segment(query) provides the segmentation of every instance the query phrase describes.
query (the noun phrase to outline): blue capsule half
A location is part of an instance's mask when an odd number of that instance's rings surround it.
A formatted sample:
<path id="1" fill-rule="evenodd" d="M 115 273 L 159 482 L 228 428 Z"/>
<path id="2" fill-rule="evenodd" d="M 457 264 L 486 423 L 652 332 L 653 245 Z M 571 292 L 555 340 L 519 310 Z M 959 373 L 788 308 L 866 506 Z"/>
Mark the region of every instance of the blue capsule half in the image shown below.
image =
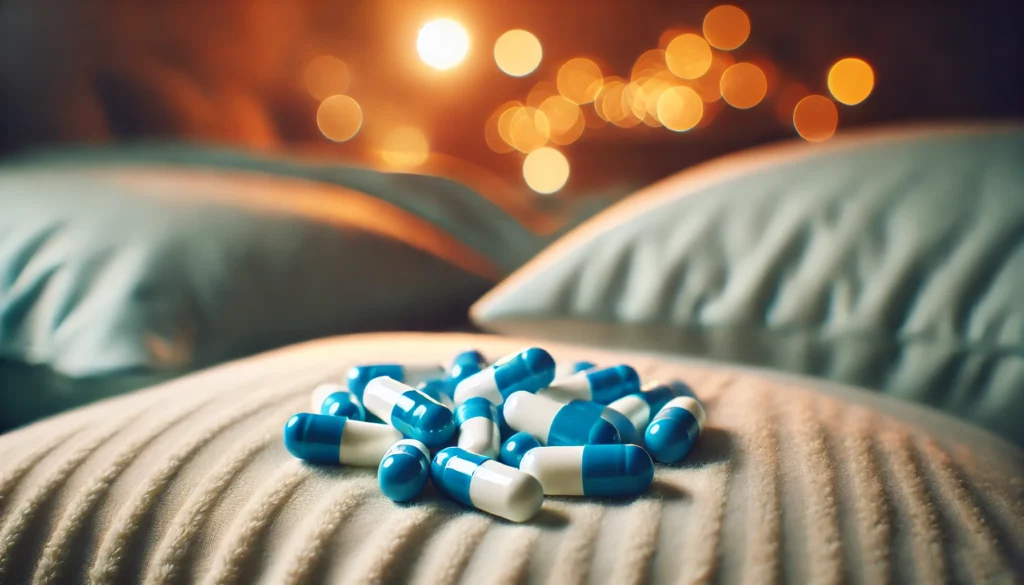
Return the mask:
<path id="1" fill-rule="evenodd" d="M 361 399 L 366 385 L 372 380 L 378 377 L 386 376 L 414 387 L 424 382 L 443 379 L 445 370 L 439 365 L 413 365 L 391 364 L 369 364 L 351 367 L 347 376 L 349 389 Z"/>
<path id="2" fill-rule="evenodd" d="M 513 435 L 503 443 L 499 456 L 499 460 L 503 463 L 512 467 L 519 468 L 521 462 L 526 453 L 533 449 L 541 446 L 540 442 L 530 434 L 525 432 L 520 432 Z"/>
<path id="3" fill-rule="evenodd" d="M 406 437 L 420 441 L 430 448 L 439 448 L 449 443 L 455 434 L 456 429 L 453 412 L 448 408 L 422 392 L 403 383 L 388 377 L 379 377 L 370 381 L 365 388 L 363 396 L 363 406 L 369 411 L 397 429 Z"/>
<path id="4" fill-rule="evenodd" d="M 687 395 L 671 399 L 656 415 L 646 430 L 644 440 L 648 451 L 655 460 L 662 463 L 673 463 L 683 460 L 692 450 L 705 423 L 705 411 L 697 400 Z"/>
<path id="5" fill-rule="evenodd" d="M 413 500 L 420 495 L 428 479 L 431 459 L 427 447 L 418 441 L 410 439 L 403 439 L 391 446 L 382 459 L 378 468 L 378 482 L 382 492 L 385 496 L 397 502 L 405 502 Z"/>
<path id="6" fill-rule="evenodd" d="M 619 441 L 623 444 L 635 444 L 640 445 L 642 437 L 628 417 L 621 413 L 605 406 L 594 402 L 575 401 L 571 403 L 576 408 L 588 413 L 589 416 L 602 419 L 612 425 L 618 433 L 619 437 Z"/>
<path id="7" fill-rule="evenodd" d="M 371 467 L 377 465 L 390 446 L 402 438 L 399 431 L 387 425 L 351 420 L 343 416 L 334 416 L 305 413 L 299 413 L 289 419 L 284 428 L 283 440 L 285 448 L 295 457 L 315 463 L 340 464 Z"/>
<path id="8" fill-rule="evenodd" d="M 449 395 L 454 396 L 456 386 L 463 380 L 468 377 L 481 371 L 487 367 L 487 363 L 483 354 L 475 350 L 469 350 L 456 355 L 449 368 L 446 380 Z"/>
<path id="9" fill-rule="evenodd" d="M 343 416 L 352 419 L 362 421 L 366 419 L 365 409 L 353 393 L 346 391 L 340 391 L 329 394 L 325 397 L 321 405 L 320 414 L 335 416 Z"/>
<path id="10" fill-rule="evenodd" d="M 610 367 L 589 369 L 561 379 L 557 379 L 547 388 L 538 392 L 561 402 L 572 400 L 585 400 L 592 401 L 602 404 L 607 404 L 624 396 L 638 392 L 640 388 L 640 378 L 636 371 L 628 365 L 619 365 Z"/>
<path id="11" fill-rule="evenodd" d="M 497 406 L 501 404 L 508 396 L 517 391 L 535 392 L 548 386 L 554 378 L 555 362 L 549 353 L 540 348 L 529 348 L 520 352 L 505 356 L 490 366 L 462 380 L 456 387 L 454 401 L 457 406 L 473 397 L 485 397 Z"/>

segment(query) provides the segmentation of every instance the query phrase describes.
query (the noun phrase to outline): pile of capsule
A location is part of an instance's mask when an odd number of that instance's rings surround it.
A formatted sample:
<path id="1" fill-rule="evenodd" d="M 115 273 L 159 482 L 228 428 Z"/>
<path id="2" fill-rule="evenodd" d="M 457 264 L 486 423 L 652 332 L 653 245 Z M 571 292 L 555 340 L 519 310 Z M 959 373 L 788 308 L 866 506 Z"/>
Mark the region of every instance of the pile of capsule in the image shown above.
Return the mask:
<path id="1" fill-rule="evenodd" d="M 377 467 L 380 489 L 390 499 L 404 503 L 419 497 L 429 478 L 439 491 L 460 503 L 515 522 L 527 521 L 539 511 L 545 495 L 612 497 L 635 496 L 647 490 L 654 477 L 654 462 L 675 463 L 687 457 L 705 424 L 705 411 L 689 387 L 682 382 L 641 384 L 638 374 L 628 364 L 602 368 L 583 361 L 557 370 L 554 358 L 542 348 L 527 348 L 488 365 L 479 351 L 468 351 L 457 355 L 447 372 L 441 365 L 376 364 L 355 366 L 348 373 L 348 385 L 324 384 L 313 390 L 312 413 L 295 414 L 284 428 L 284 445 L 294 457 L 317 463 Z"/>

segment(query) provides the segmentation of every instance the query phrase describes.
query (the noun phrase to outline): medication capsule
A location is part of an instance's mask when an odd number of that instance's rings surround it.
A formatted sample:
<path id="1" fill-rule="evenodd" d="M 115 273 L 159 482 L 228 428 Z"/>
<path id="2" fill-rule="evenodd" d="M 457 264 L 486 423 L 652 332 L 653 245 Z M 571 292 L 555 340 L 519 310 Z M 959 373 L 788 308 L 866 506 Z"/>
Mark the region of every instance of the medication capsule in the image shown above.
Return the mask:
<path id="1" fill-rule="evenodd" d="M 523 351 L 505 356 L 490 366 L 466 378 L 457 385 L 454 396 L 456 407 L 470 398 L 478 396 L 486 398 L 498 407 L 511 394 L 518 391 L 535 392 L 549 385 L 554 378 L 555 362 L 548 352 L 539 348 L 529 348 Z"/>
<path id="2" fill-rule="evenodd" d="M 653 481 L 654 466 L 650 456 L 642 447 L 635 445 L 588 445 L 584 446 L 539 447 L 526 452 L 519 469 L 539 479 L 545 495 L 580 495 L 594 497 L 616 497 L 638 495 L 644 492 Z"/>
<path id="3" fill-rule="evenodd" d="M 609 404 L 608 408 L 624 415 L 630 420 L 638 436 L 642 436 L 650 422 L 651 417 L 655 414 L 671 400 L 681 395 L 682 389 L 674 383 L 670 384 L 662 384 L 658 382 L 653 382 L 644 386 L 640 392 L 623 397 Z M 681 386 L 687 388 L 684 383 L 679 382 Z"/>
<path id="4" fill-rule="evenodd" d="M 464 379 L 486 368 L 487 364 L 485 357 L 479 351 L 473 350 L 469 350 L 456 355 L 449 368 L 446 380 L 449 394 L 454 395 L 456 386 Z"/>
<path id="5" fill-rule="evenodd" d="M 366 385 L 372 380 L 378 377 L 386 376 L 414 387 L 426 381 L 444 379 L 444 368 L 437 364 L 418 364 L 412 365 L 390 364 L 369 364 L 352 367 L 348 372 L 348 388 L 361 399 Z"/>
<path id="6" fill-rule="evenodd" d="M 630 420 L 624 415 L 603 405 L 593 402 L 577 401 L 573 401 L 571 406 L 582 410 L 589 416 L 593 416 L 602 418 L 613 425 L 618 432 L 621 444 L 635 444 L 640 445 L 642 442 L 642 432 L 637 431 Z"/>
<path id="7" fill-rule="evenodd" d="M 299 413 L 290 418 L 284 427 L 284 445 L 293 456 L 310 462 L 370 467 L 376 466 L 390 447 L 402 438 L 400 431 L 387 425 L 352 420 L 343 416 L 334 416 L 304 413 Z"/>
<path id="8" fill-rule="evenodd" d="M 576 362 L 564 362 L 556 366 L 555 379 L 557 380 L 587 370 L 597 367 L 596 364 L 588 361 L 578 361 Z"/>
<path id="9" fill-rule="evenodd" d="M 501 448 L 499 459 L 502 463 L 512 467 L 519 468 L 522 459 L 526 453 L 535 448 L 541 446 L 540 442 L 534 437 L 528 433 L 524 432 L 520 432 L 513 435 L 505 441 Z"/>
<path id="10" fill-rule="evenodd" d="M 532 476 L 501 463 L 456 447 L 450 447 L 437 452 L 431 465 L 431 479 L 437 488 L 460 503 L 515 522 L 523 522 L 533 517 L 540 509 L 543 502 L 543 490 L 541 484 Z"/>
<path id="11" fill-rule="evenodd" d="M 516 392 L 508 398 L 503 407 L 504 416 L 509 426 L 517 431 L 526 432 L 532 435 L 543 445 L 574 445 L 620 443 L 622 438 L 614 425 L 603 417 L 601 412 L 589 407 L 587 402 L 573 401 L 567 404 L 561 404 L 546 397 L 525 392 Z"/>
<path id="12" fill-rule="evenodd" d="M 475 397 L 469 399 L 458 407 L 455 412 L 455 419 L 458 426 L 458 447 L 467 451 L 491 458 L 497 458 L 501 445 L 501 438 L 496 407 L 484 397 Z"/>
<path id="13" fill-rule="evenodd" d="M 537 394 L 544 395 L 561 402 L 567 402 L 573 400 L 593 401 L 602 404 L 607 404 L 624 396 L 638 392 L 640 388 L 640 380 L 636 371 L 628 365 L 620 365 L 611 367 L 581 371 L 568 377 L 556 380 L 547 388 L 540 390 Z"/>
<path id="14" fill-rule="evenodd" d="M 448 408 L 454 410 L 454 404 L 449 394 L 446 382 L 442 380 L 432 380 L 420 384 L 417 389 Z"/>
<path id="15" fill-rule="evenodd" d="M 397 429 L 405 436 L 422 442 L 430 448 L 436 448 L 446 445 L 453 437 L 456 429 L 452 411 L 420 391 L 407 385 L 388 377 L 379 377 L 369 381 L 362 396 L 365 409 Z"/>
<path id="16" fill-rule="evenodd" d="M 378 483 L 384 495 L 394 501 L 399 502 L 405 502 L 415 499 L 422 491 L 428 479 L 431 460 L 429 450 L 422 442 L 410 439 L 403 439 L 392 445 L 381 460 L 378 469 Z"/>
<path id="17" fill-rule="evenodd" d="M 657 414 L 648 427 L 645 434 L 645 444 L 652 457 L 662 463 L 674 463 L 682 460 L 690 453 L 704 426 L 706 416 L 702 405 L 695 399 L 689 396 L 680 396 L 669 401 Z"/>
<path id="18" fill-rule="evenodd" d="M 344 416 L 356 420 L 362 421 L 366 419 L 365 410 L 357 397 L 343 385 L 331 383 L 318 385 L 314 390 L 312 398 L 313 413 L 337 416 Z"/>

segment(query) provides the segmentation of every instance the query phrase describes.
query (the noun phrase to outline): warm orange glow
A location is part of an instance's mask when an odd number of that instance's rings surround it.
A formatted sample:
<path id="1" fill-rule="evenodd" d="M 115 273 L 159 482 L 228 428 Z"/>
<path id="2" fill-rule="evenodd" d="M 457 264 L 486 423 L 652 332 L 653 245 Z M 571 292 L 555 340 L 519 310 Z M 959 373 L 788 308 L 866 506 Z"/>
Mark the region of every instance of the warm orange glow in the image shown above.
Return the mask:
<path id="1" fill-rule="evenodd" d="M 595 109 L 601 117 L 615 125 L 624 128 L 629 128 L 637 125 L 641 122 L 632 112 L 632 103 L 630 99 L 630 94 L 626 92 L 627 84 L 623 79 L 616 77 L 607 79 L 595 103 Z"/>
<path id="2" fill-rule="evenodd" d="M 828 76 L 828 86 L 831 93 L 836 100 L 846 105 L 855 105 L 864 101 L 872 92 L 874 85 L 874 74 L 870 65 L 861 59 L 853 58 L 845 58 L 835 63 L 830 70 Z"/>
<path id="3" fill-rule="evenodd" d="M 665 58 L 665 51 L 658 49 L 652 49 L 643 53 L 636 60 L 631 71 L 630 79 L 636 81 L 642 77 L 658 75 L 669 70 Z"/>
<path id="4" fill-rule="evenodd" d="M 552 81 L 542 80 L 536 83 L 531 89 L 526 100 L 526 105 L 537 109 L 543 101 L 550 97 L 558 94 L 557 86 Z"/>
<path id="5" fill-rule="evenodd" d="M 590 59 L 582 58 L 574 58 L 565 63 L 559 70 L 557 76 L 557 87 L 560 94 L 575 103 L 580 105 L 592 102 L 601 90 L 603 79 L 599 66 Z"/>
<path id="6" fill-rule="evenodd" d="M 323 55 L 315 58 L 308 64 L 304 72 L 304 83 L 310 94 L 318 101 L 322 101 L 334 95 L 341 95 L 347 91 L 350 81 L 349 70 L 342 60 L 332 56 Z"/>
<path id="7" fill-rule="evenodd" d="M 777 95 L 775 102 L 775 113 L 778 119 L 787 124 L 792 122 L 794 109 L 799 102 L 810 93 L 805 86 L 797 82 L 791 82 L 784 85 Z"/>
<path id="8" fill-rule="evenodd" d="M 359 104 L 349 96 L 341 95 L 335 95 L 326 99 L 320 104 L 317 114 L 317 121 L 319 129 L 324 136 L 332 141 L 339 142 L 347 141 L 357 134 L 362 124 L 363 116 Z"/>
<path id="9" fill-rule="evenodd" d="M 653 76 L 643 81 L 640 86 L 641 92 L 643 96 L 645 114 L 644 122 L 651 126 L 660 126 L 661 124 L 657 116 L 657 105 L 662 93 L 675 84 L 670 73 L 663 76 Z"/>
<path id="10" fill-rule="evenodd" d="M 546 118 L 550 127 L 550 141 L 556 144 L 563 145 L 570 144 L 579 138 L 583 131 L 585 123 L 581 109 L 577 104 L 559 95 L 555 95 L 548 98 L 541 104 L 539 110 Z"/>
<path id="11" fill-rule="evenodd" d="M 608 121 L 601 116 L 597 111 L 597 101 L 595 100 L 593 108 L 584 108 L 582 109 L 584 116 L 586 129 L 599 129 L 607 126 Z"/>
<path id="12" fill-rule="evenodd" d="M 707 72 L 712 62 L 712 52 L 707 42 L 698 35 L 688 33 L 679 36 L 672 40 L 666 49 L 666 61 L 668 69 L 677 76 L 683 79 L 697 79 Z"/>
<path id="13" fill-rule="evenodd" d="M 512 108 L 523 106 L 518 102 L 511 101 L 501 105 L 493 112 L 486 122 L 484 134 L 486 143 L 491 150 L 498 153 L 507 153 L 514 150 L 511 144 L 511 138 L 508 132 L 511 120 L 510 116 L 506 118 L 507 122 L 504 129 L 505 134 L 499 129 L 499 125 L 502 115 Z"/>
<path id="14" fill-rule="evenodd" d="M 691 88 L 683 86 L 675 86 L 664 90 L 659 99 L 657 109 L 659 121 L 668 129 L 679 132 L 689 130 L 698 124 L 703 114 L 703 102 L 699 95 Z"/>
<path id="15" fill-rule="evenodd" d="M 462 26 L 450 19 L 439 19 L 428 22 L 420 29 L 417 40 L 417 50 L 422 60 L 435 69 L 446 70 L 456 66 L 465 58 L 469 48 L 469 38 Z"/>
<path id="16" fill-rule="evenodd" d="M 521 77 L 532 73 L 540 64 L 542 57 L 542 47 L 536 36 L 525 30 L 516 29 L 508 31 L 500 36 L 494 45 L 494 58 L 499 68 L 508 75 L 516 77 Z"/>
<path id="17" fill-rule="evenodd" d="M 835 105 L 829 98 L 819 95 L 811 95 L 802 99 L 796 106 L 793 113 L 793 124 L 800 136 L 806 140 L 815 142 L 827 140 L 835 133 L 838 123 L 838 113 Z"/>
<path id="18" fill-rule="evenodd" d="M 712 63 L 707 73 L 689 84 L 701 97 L 705 103 L 712 103 L 721 99 L 721 88 L 720 84 L 721 78 L 725 71 L 735 63 L 734 59 L 729 53 L 719 52 L 714 52 Z"/>
<path id="19" fill-rule="evenodd" d="M 411 168 L 421 165 L 427 160 L 429 153 L 429 145 L 426 137 L 422 131 L 417 128 L 409 126 L 400 126 L 390 131 L 385 139 L 379 154 L 386 163 L 394 167 L 403 168 Z"/>
<path id="20" fill-rule="evenodd" d="M 756 106 L 765 96 L 767 89 L 767 81 L 766 77 L 760 68 L 753 64 L 744 62 L 735 64 L 728 68 L 722 75 L 720 83 L 721 95 L 728 104 L 739 109 L 747 109 Z"/>
<path id="21" fill-rule="evenodd" d="M 746 13 L 740 8 L 730 5 L 721 5 L 709 11 L 704 20 L 703 27 L 704 36 L 711 45 L 722 50 L 733 50 L 742 45 L 747 39 L 750 33 L 750 22 Z"/>
<path id="22" fill-rule="evenodd" d="M 562 153 L 550 147 L 544 147 L 533 151 L 526 158 L 523 165 L 523 175 L 529 187 L 536 192 L 543 194 L 551 194 L 561 189 L 568 180 L 570 170 L 568 161 Z"/>
<path id="23" fill-rule="evenodd" d="M 521 152 L 528 153 L 547 144 L 551 134 L 550 125 L 545 114 L 536 108 L 526 107 L 514 108 L 509 125 L 509 134 L 512 146 Z"/>

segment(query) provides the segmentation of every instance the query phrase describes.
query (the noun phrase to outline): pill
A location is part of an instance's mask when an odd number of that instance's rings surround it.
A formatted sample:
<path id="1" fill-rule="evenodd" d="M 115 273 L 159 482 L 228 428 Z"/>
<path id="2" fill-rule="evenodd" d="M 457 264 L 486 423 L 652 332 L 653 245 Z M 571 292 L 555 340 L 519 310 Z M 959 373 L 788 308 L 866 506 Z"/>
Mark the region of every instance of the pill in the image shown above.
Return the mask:
<path id="1" fill-rule="evenodd" d="M 538 440 L 527 432 L 520 432 L 513 435 L 503 443 L 500 451 L 499 460 L 503 463 L 512 467 L 518 468 L 524 455 L 532 449 L 541 446 Z"/>
<path id="2" fill-rule="evenodd" d="M 449 368 L 446 379 L 449 394 L 454 395 L 455 387 L 464 379 L 486 368 L 487 364 L 485 357 L 479 351 L 473 350 L 469 350 L 456 355 Z"/>
<path id="3" fill-rule="evenodd" d="M 525 392 L 514 392 L 504 403 L 503 410 L 505 419 L 509 426 L 517 431 L 526 432 L 532 435 L 543 445 L 574 445 L 616 443 L 621 442 L 621 437 L 613 424 L 601 416 L 601 412 L 591 408 L 584 401 L 573 401 L 564 405 L 546 397 Z"/>
<path id="4" fill-rule="evenodd" d="M 363 399 L 364 408 L 397 429 L 405 436 L 422 442 L 430 448 L 438 448 L 447 444 L 453 437 L 456 429 L 453 412 L 421 391 L 389 377 L 378 377 L 370 381 L 364 390 Z"/>
<path id="5" fill-rule="evenodd" d="M 537 392 L 560 402 L 567 402 L 573 400 L 593 401 L 602 404 L 607 404 L 624 396 L 638 392 L 640 388 L 640 380 L 636 371 L 628 365 L 620 365 L 611 367 L 585 370 L 564 378 L 555 380 L 546 388 Z"/>
<path id="6" fill-rule="evenodd" d="M 531 450 L 524 455 L 520 467 L 522 471 L 537 478 L 542 485 L 545 495 L 579 495 L 595 497 L 616 497 L 637 495 L 645 491 L 653 481 L 654 466 L 650 456 L 642 447 L 635 445 L 587 445 L 582 446 L 540 447 Z"/>
<path id="7" fill-rule="evenodd" d="M 543 502 L 543 491 L 540 483 L 532 476 L 501 463 L 456 447 L 450 447 L 437 452 L 431 465 L 431 479 L 437 488 L 460 503 L 515 522 L 523 522 L 533 517 L 540 509 Z"/>
<path id="8" fill-rule="evenodd" d="M 344 416 L 354 420 L 366 421 L 366 413 L 358 398 L 343 385 L 331 383 L 318 385 L 314 390 L 312 399 L 313 413 L 337 416 Z"/>
<path id="9" fill-rule="evenodd" d="M 450 409 L 454 409 L 454 404 L 448 390 L 448 384 L 443 380 L 431 380 L 418 385 L 417 389 L 426 394 L 436 401 L 442 404 Z"/>
<path id="10" fill-rule="evenodd" d="M 501 434 L 499 429 L 497 412 L 495 406 L 485 398 L 475 397 L 469 399 L 458 407 L 455 412 L 455 419 L 458 426 L 458 447 L 467 451 L 491 458 L 497 458 L 501 445 Z"/>
<path id="11" fill-rule="evenodd" d="M 414 387 L 430 380 L 439 380 L 444 378 L 444 370 L 442 366 L 435 364 L 413 364 L 409 365 L 393 364 L 366 364 L 352 367 L 348 372 L 348 389 L 361 399 L 366 385 L 376 377 L 386 376 Z"/>
<path id="12" fill-rule="evenodd" d="M 658 412 L 647 428 L 644 439 L 646 447 L 654 459 L 662 463 L 674 463 L 682 460 L 690 453 L 704 426 L 706 416 L 702 405 L 691 396 L 681 396 L 672 399 Z"/>
<path id="13" fill-rule="evenodd" d="M 422 491 L 428 479 L 431 460 L 429 450 L 422 442 L 410 439 L 403 439 L 392 445 L 383 456 L 378 467 L 378 483 L 384 495 L 394 501 L 399 502 L 405 502 L 415 499 Z"/>
<path id="14" fill-rule="evenodd" d="M 505 356 L 490 366 L 466 378 L 457 385 L 454 396 L 454 400 L 457 407 L 471 397 L 479 396 L 486 398 L 498 407 L 511 394 L 518 391 L 535 392 L 548 386 L 554 378 L 555 362 L 548 352 L 539 348 L 530 348 Z"/>
<path id="15" fill-rule="evenodd" d="M 401 433 L 391 426 L 352 420 L 346 417 L 304 413 L 299 413 L 290 418 L 284 427 L 284 445 L 293 456 L 310 462 L 372 467 L 378 465 L 381 459 L 390 447 L 402 438 Z"/>
<path id="16" fill-rule="evenodd" d="M 684 388 L 688 388 L 682 382 L 666 384 L 658 382 L 652 382 L 643 386 L 640 392 L 623 397 L 609 404 L 608 408 L 624 415 L 629 419 L 639 436 L 643 435 L 653 415 L 657 413 L 664 405 L 674 398 L 681 396 Z"/>
<path id="17" fill-rule="evenodd" d="M 643 435 L 642 431 L 637 431 L 630 419 L 621 413 L 611 409 L 606 406 L 594 402 L 578 401 L 574 401 L 570 403 L 574 408 L 583 410 L 586 415 L 592 417 L 600 417 L 613 425 L 620 436 L 620 443 L 625 444 L 641 444 Z"/>
<path id="18" fill-rule="evenodd" d="M 556 366 L 555 378 L 556 380 L 580 372 L 591 369 L 596 367 L 596 364 L 588 361 L 579 361 L 575 362 L 563 362 Z"/>

